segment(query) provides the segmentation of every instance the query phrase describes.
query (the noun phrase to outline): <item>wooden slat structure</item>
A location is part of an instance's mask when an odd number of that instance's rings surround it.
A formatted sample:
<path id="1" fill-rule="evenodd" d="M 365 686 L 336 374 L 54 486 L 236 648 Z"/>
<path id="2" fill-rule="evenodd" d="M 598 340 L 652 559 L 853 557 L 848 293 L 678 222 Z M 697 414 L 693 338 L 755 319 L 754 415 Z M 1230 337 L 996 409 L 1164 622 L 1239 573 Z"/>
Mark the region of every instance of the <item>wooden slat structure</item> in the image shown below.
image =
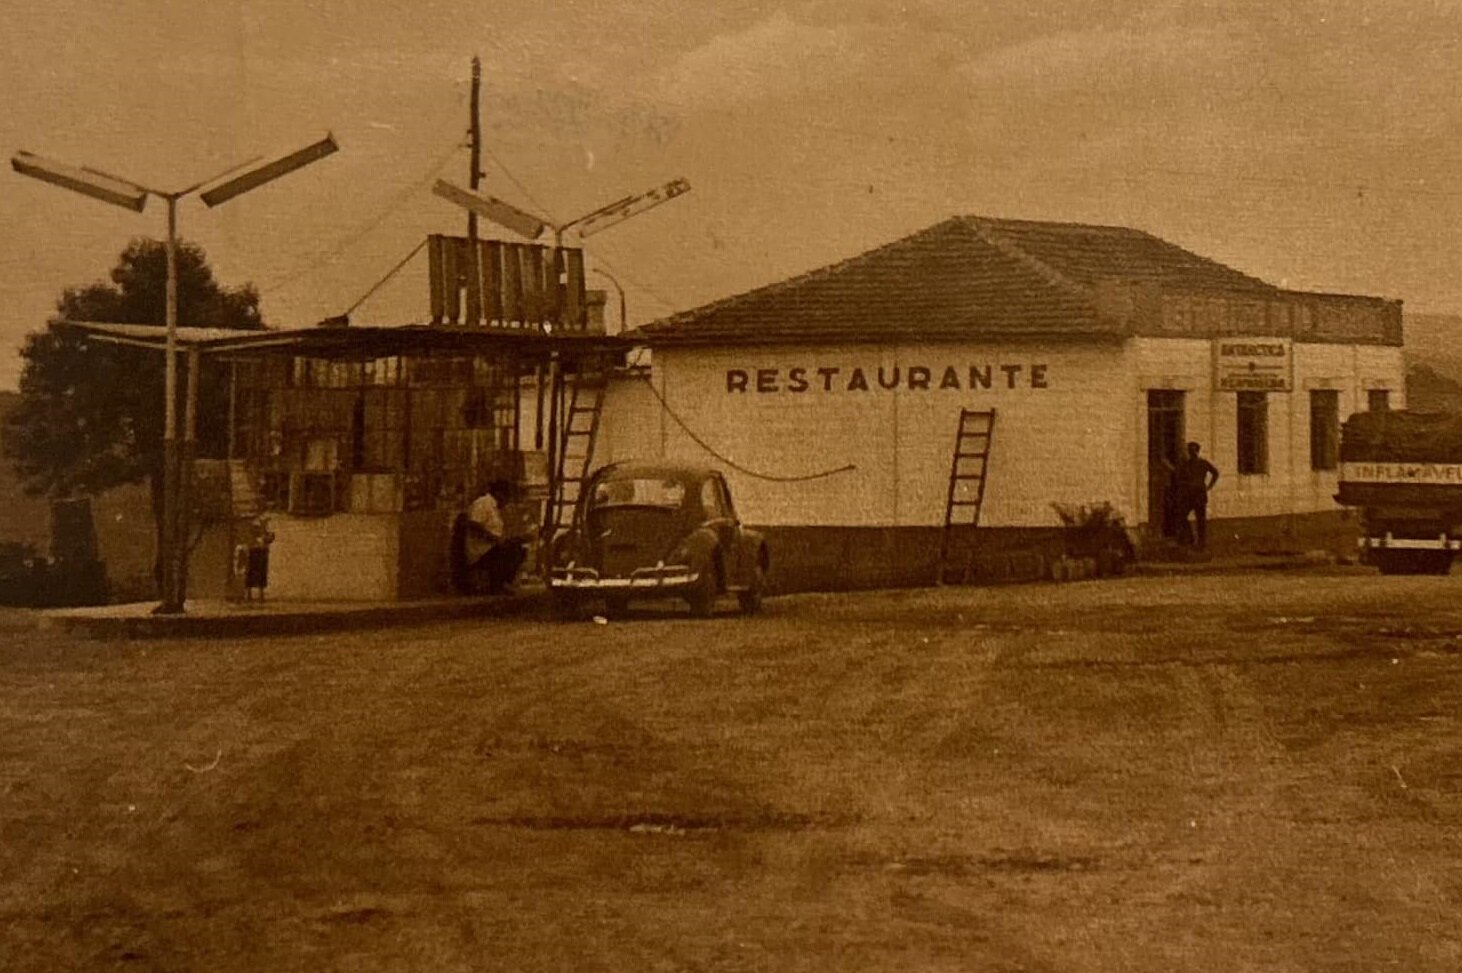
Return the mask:
<path id="1" fill-rule="evenodd" d="M 428 238 L 431 324 L 531 330 L 547 333 L 585 331 L 588 324 L 583 251 L 579 249 L 479 239 L 476 253 L 471 253 L 471 242 L 467 238 L 437 234 Z"/>

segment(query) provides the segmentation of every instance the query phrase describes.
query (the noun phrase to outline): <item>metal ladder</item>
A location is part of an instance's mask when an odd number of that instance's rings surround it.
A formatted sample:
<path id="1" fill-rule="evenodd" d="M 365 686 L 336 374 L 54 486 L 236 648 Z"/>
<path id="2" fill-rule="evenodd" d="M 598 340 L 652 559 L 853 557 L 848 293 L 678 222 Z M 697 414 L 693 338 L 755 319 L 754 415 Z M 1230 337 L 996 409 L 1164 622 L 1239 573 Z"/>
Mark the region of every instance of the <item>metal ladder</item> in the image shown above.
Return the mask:
<path id="1" fill-rule="evenodd" d="M 592 471 L 593 457 L 607 385 L 607 371 L 584 362 L 580 367 L 586 369 L 565 377 L 569 392 L 568 402 L 562 418 L 556 461 L 556 468 L 548 503 L 544 540 L 548 545 L 570 527 L 584 487 Z"/>
<path id="2" fill-rule="evenodd" d="M 986 477 L 996 415 L 994 410 L 982 411 L 961 409 L 951 466 L 937 580 L 939 584 L 968 583 L 972 576 L 977 549 L 974 540 L 985 492 Z"/>

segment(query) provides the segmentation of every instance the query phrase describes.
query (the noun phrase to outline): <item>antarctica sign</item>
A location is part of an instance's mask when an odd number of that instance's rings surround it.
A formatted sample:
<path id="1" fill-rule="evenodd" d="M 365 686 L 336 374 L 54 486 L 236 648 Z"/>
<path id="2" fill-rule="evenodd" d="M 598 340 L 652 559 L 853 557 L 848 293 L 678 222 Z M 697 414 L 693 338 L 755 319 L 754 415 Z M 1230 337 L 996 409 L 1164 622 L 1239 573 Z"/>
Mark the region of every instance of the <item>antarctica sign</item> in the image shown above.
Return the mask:
<path id="1" fill-rule="evenodd" d="M 1272 337 L 1225 337 L 1213 340 L 1214 388 L 1218 391 L 1236 391 L 1287 392 L 1293 389 L 1293 363 L 1292 344 L 1290 338 Z"/>
<path id="2" fill-rule="evenodd" d="M 1010 389 L 1045 389 L 1049 387 L 1048 365 L 1044 363 L 1012 363 L 890 365 L 864 366 L 849 364 L 759 368 L 733 368 L 725 370 L 725 392 L 730 393 L 768 394 L 851 393 L 889 391 L 916 391 Z"/>

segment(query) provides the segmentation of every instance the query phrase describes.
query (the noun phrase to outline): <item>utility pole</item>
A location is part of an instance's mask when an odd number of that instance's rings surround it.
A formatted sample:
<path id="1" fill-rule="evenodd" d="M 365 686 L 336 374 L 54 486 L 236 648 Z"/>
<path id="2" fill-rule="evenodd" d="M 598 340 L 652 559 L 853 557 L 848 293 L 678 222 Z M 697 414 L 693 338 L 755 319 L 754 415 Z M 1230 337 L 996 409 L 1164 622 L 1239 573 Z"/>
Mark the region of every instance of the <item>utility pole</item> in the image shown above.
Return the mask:
<path id="1" fill-rule="evenodd" d="M 164 197 L 167 205 L 165 320 L 165 418 L 163 442 L 163 490 L 161 575 L 160 579 L 161 597 L 157 614 L 179 614 L 185 611 L 186 582 L 181 551 L 183 526 L 180 492 L 183 472 L 182 458 L 178 449 L 177 394 L 177 266 L 176 251 L 178 195 L 169 194 Z"/>
<path id="2" fill-rule="evenodd" d="M 481 258 L 478 236 L 478 223 L 477 214 L 468 211 L 466 265 L 460 271 L 465 278 L 466 290 L 466 321 L 472 326 L 479 322 L 482 311 L 482 294 L 479 269 Z M 481 165 L 482 136 L 480 118 L 481 61 L 475 55 L 472 61 L 469 117 L 469 182 L 474 191 L 478 188 L 482 176 Z"/>
<path id="3" fill-rule="evenodd" d="M 480 110 L 481 62 L 479 57 L 474 56 L 472 63 L 470 98 L 470 114 L 469 135 L 470 157 L 469 185 L 474 192 L 479 189 L 482 176 L 481 161 L 482 136 Z M 467 229 L 468 238 L 475 244 L 477 237 L 477 215 L 469 210 Z"/>

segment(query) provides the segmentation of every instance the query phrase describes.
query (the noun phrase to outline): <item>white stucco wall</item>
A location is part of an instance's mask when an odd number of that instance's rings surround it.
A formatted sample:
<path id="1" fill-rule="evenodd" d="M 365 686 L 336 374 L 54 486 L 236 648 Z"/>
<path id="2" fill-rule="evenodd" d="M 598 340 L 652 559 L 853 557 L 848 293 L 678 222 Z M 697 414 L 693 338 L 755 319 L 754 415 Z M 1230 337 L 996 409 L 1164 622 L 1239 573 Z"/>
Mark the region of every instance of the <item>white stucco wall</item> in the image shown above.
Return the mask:
<path id="1" fill-rule="evenodd" d="M 1112 501 L 1134 524 L 1147 521 L 1147 389 L 1179 389 L 1185 392 L 1185 436 L 1199 442 L 1224 475 L 1210 502 L 1211 517 L 1252 517 L 1334 510 L 1335 473 L 1310 468 L 1309 389 L 1338 389 L 1341 420 L 1366 405 L 1367 389 L 1388 388 L 1392 407 L 1404 408 L 1404 365 L 1400 348 L 1298 343 L 1293 344 L 1294 392 L 1269 394 L 1269 472 L 1240 476 L 1236 470 L 1237 395 L 1214 390 L 1213 342 L 1205 338 L 1132 338 L 1122 345 L 1076 343 L 820 346 L 660 349 L 651 380 L 672 409 L 717 452 L 757 472 L 792 477 L 854 464 L 854 471 L 804 483 L 772 483 L 728 468 L 701 448 L 665 413 L 642 379 L 619 379 L 610 389 L 596 464 L 628 458 L 662 457 L 709 463 L 727 469 L 745 520 L 768 525 L 905 526 L 942 524 L 951 456 L 960 408 L 996 409 L 998 418 L 982 522 L 986 526 L 1050 526 L 1057 523 L 1050 504 Z M 992 365 L 993 388 L 969 388 L 968 367 Z M 931 389 L 908 388 L 909 366 L 930 368 Z M 955 366 L 960 389 L 939 389 L 944 367 Z M 852 368 L 861 368 L 869 390 L 848 389 Z M 878 368 L 887 380 L 900 368 L 898 388 L 880 388 Z M 1031 383 L 1031 365 L 1045 365 L 1040 382 Z M 792 392 L 794 367 L 808 388 Z M 1013 379 L 1000 371 L 1001 365 L 1022 366 Z M 818 375 L 819 367 L 840 369 L 834 376 Z"/>
<path id="2" fill-rule="evenodd" d="M 638 458 L 655 458 L 662 455 L 663 426 L 668 422 L 651 391 L 648 373 L 632 373 L 611 378 L 605 399 L 598 440 L 595 445 L 594 468 L 611 461 Z"/>
<path id="3" fill-rule="evenodd" d="M 275 514 L 268 519 L 275 538 L 270 550 L 270 573 L 267 597 L 279 600 L 349 601 L 381 601 L 396 598 L 399 557 L 400 525 L 398 514 L 335 514 L 314 519 Z"/>
<path id="4" fill-rule="evenodd" d="M 963 344 L 880 346 L 778 346 L 726 349 L 663 349 L 656 352 L 653 381 L 672 410 L 720 454 L 754 471 L 781 476 L 805 475 L 852 464 L 855 470 L 799 484 L 770 482 L 726 467 L 696 444 L 642 389 L 613 387 L 601 460 L 654 456 L 710 463 L 727 470 L 744 520 L 767 525 L 902 526 L 943 524 L 952 450 L 961 408 L 997 410 L 997 423 L 982 523 L 991 526 L 1051 526 L 1058 523 L 1050 503 L 1109 501 L 1131 511 L 1133 499 L 1126 458 L 1135 450 L 1132 423 L 1122 419 L 1131 384 L 1119 346 L 1112 344 L 1028 343 L 1007 345 Z M 910 388 L 910 368 L 929 369 L 929 389 Z M 970 381 L 970 367 L 990 370 L 991 388 Z M 849 388 L 854 369 L 860 369 L 868 389 Z M 960 388 L 939 388 L 951 366 Z M 898 387 L 882 388 L 879 368 L 890 386 L 898 368 Z M 819 375 L 818 368 L 837 368 L 837 374 Z"/>
<path id="5" fill-rule="evenodd" d="M 1237 474 L 1237 393 L 1214 390 L 1212 342 L 1207 339 L 1133 338 L 1127 348 L 1135 381 L 1128 410 L 1135 419 L 1137 447 L 1132 454 L 1131 478 L 1138 491 L 1138 520 L 1146 520 L 1146 477 L 1147 449 L 1146 390 L 1177 389 L 1185 392 L 1185 437 L 1203 445 L 1205 455 L 1221 470 L 1222 477 L 1209 502 L 1210 517 L 1253 517 L 1335 510 L 1336 472 L 1311 470 L 1309 390 L 1333 388 L 1339 392 L 1339 419 L 1366 408 L 1367 389 L 1388 388 L 1392 408 L 1404 408 L 1405 368 L 1400 347 L 1293 343 L 1293 391 L 1268 393 L 1269 470 L 1264 474 L 1242 475 Z"/>

